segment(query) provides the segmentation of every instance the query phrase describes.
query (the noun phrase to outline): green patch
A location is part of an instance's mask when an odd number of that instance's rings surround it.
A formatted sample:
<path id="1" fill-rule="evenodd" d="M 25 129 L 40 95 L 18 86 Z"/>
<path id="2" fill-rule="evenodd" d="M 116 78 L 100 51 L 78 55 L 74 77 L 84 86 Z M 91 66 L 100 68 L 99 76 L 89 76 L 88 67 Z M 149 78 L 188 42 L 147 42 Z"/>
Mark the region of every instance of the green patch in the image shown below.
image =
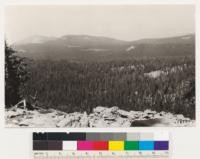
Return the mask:
<path id="1" fill-rule="evenodd" d="M 124 147 L 125 145 L 124 149 L 127 150 L 139 150 L 139 141 L 125 141 L 125 143 Z"/>

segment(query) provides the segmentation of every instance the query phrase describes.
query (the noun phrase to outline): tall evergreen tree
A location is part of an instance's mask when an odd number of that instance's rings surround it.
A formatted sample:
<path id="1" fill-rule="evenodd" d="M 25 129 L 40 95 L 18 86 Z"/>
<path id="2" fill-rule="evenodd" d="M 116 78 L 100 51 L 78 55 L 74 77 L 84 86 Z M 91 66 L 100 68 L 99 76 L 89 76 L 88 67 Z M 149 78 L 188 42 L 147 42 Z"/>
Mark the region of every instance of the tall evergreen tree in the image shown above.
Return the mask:
<path id="1" fill-rule="evenodd" d="M 23 86 L 27 80 L 28 78 L 28 76 L 26 68 L 26 64 L 24 60 L 24 58 L 22 58 L 16 55 L 16 51 L 7 45 L 6 41 L 5 44 L 5 103 L 6 107 L 9 107 L 14 105 L 19 102 L 19 100 L 23 97 L 21 96 L 22 94 Z"/>

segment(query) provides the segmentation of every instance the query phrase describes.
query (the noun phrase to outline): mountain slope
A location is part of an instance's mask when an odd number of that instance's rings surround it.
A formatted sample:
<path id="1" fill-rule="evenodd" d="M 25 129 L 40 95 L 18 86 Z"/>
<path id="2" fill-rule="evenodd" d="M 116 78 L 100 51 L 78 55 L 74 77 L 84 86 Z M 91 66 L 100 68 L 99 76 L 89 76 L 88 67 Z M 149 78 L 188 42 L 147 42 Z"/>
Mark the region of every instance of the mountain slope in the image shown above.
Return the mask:
<path id="1" fill-rule="evenodd" d="M 195 56 L 195 35 L 191 34 L 182 36 L 166 38 L 154 39 L 145 39 L 134 41 L 125 41 L 104 37 L 93 36 L 85 35 L 69 35 L 63 36 L 59 38 L 47 37 L 32 37 L 32 39 L 26 39 L 21 42 L 14 44 L 14 48 L 18 50 L 20 55 L 30 58 L 37 59 L 63 60 L 82 61 L 99 61 L 123 59 L 128 59 L 136 57 L 149 57 L 186 56 Z"/>

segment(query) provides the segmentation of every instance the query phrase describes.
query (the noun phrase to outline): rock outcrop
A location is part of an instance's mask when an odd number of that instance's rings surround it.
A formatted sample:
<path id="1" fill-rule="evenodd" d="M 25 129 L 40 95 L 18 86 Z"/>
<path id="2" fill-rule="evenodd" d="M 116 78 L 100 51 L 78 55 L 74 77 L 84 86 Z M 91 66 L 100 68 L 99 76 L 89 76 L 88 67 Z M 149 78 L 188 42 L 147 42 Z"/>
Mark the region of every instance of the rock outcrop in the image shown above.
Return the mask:
<path id="1" fill-rule="evenodd" d="M 180 114 L 175 115 L 175 114 L 164 112 L 158 112 L 150 110 L 140 111 L 128 111 L 122 110 L 117 107 L 112 107 L 110 108 L 98 106 L 98 107 L 94 108 L 91 114 L 77 112 L 71 113 L 67 113 L 52 109 L 44 110 L 46 109 L 30 110 L 24 110 L 20 108 L 11 109 L 7 109 L 5 113 L 6 123 L 6 127 L 64 127 L 125 127 L 148 126 L 194 126 L 195 121 L 185 117 Z"/>

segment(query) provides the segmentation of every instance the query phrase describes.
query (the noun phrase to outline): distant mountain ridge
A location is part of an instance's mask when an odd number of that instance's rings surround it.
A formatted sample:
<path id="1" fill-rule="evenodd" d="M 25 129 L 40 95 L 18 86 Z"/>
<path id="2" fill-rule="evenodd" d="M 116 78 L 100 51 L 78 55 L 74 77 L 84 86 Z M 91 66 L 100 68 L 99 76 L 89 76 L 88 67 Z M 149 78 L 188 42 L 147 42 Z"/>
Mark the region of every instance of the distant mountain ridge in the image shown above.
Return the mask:
<path id="1" fill-rule="evenodd" d="M 81 61 L 99 61 L 124 59 L 128 59 L 136 57 L 147 57 L 186 56 L 195 56 L 195 36 L 196 35 L 192 34 L 187 35 L 172 37 L 152 39 L 143 39 L 135 41 L 127 41 L 119 40 L 107 37 L 96 36 L 84 35 L 67 35 L 59 37 L 34 36 L 21 41 L 13 45 L 15 49 L 19 51 L 19 55 L 34 59 L 64 60 Z"/>
<path id="2" fill-rule="evenodd" d="M 170 43 L 186 43 L 191 42 L 191 43 L 195 42 L 195 35 L 193 34 L 186 34 L 188 35 L 184 35 L 172 37 L 159 38 L 149 39 L 151 38 L 146 39 L 142 39 L 135 41 L 132 42 L 136 43 L 142 43 L 151 44 L 155 44 Z"/>
<path id="3" fill-rule="evenodd" d="M 35 44 L 39 43 L 37 44 L 47 42 L 52 40 L 56 40 L 58 38 L 54 37 L 49 37 L 40 35 L 36 35 L 34 36 L 28 37 L 20 41 L 13 44 L 14 45 L 21 45 L 30 44 L 33 43 L 31 44 L 37 43 Z"/>

